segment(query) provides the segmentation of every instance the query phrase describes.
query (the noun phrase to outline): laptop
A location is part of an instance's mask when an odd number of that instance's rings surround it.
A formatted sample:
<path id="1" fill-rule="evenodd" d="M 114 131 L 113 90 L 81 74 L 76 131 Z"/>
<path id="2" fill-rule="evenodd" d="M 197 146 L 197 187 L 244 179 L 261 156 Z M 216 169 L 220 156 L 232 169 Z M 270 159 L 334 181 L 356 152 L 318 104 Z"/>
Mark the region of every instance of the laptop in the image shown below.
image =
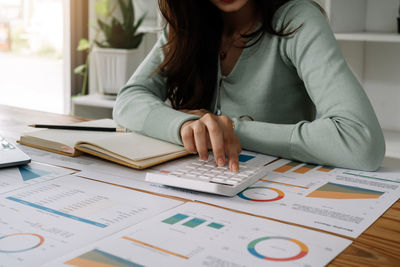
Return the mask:
<path id="1" fill-rule="evenodd" d="M 30 163 L 31 161 L 30 157 L 23 152 L 18 148 L 10 143 L 5 139 L 1 136 L 0 137 L 0 168 L 22 165 L 24 165 Z"/>

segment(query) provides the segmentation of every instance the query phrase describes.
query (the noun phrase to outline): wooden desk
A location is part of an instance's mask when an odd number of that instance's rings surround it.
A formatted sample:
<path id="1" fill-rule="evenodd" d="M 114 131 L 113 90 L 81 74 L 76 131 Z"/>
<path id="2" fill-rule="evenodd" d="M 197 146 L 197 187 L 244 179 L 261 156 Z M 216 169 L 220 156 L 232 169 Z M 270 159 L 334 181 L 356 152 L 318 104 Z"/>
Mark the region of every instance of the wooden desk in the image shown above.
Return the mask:
<path id="1" fill-rule="evenodd" d="M 400 199 L 388 210 L 370 227 L 359 237 L 342 253 L 334 260 L 333 260 L 329 266 L 400 266 Z M 16 108 L 0 105 L 0 135 L 17 140 L 21 134 L 29 129 L 26 125 L 37 123 L 58 123 L 63 124 L 84 121 L 85 119 L 76 117 L 49 113 Z"/>

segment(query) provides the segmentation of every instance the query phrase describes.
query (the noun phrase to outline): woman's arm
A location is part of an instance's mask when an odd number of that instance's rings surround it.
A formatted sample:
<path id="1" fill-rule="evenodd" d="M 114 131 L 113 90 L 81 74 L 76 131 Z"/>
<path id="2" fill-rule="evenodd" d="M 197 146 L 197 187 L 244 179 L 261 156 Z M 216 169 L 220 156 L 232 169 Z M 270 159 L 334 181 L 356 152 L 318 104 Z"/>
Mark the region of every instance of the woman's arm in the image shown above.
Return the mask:
<path id="1" fill-rule="evenodd" d="M 230 119 L 222 116 L 214 116 L 210 112 L 208 116 L 202 116 L 208 111 L 202 110 L 194 112 L 183 110 L 183 112 L 175 110 L 165 103 L 167 97 L 166 80 L 158 73 L 153 73 L 156 68 L 160 65 L 163 59 L 163 52 L 161 47 L 166 43 L 166 37 L 163 35 L 146 58 L 141 64 L 124 88 L 120 91 L 113 112 L 114 119 L 119 125 L 142 134 L 174 143 L 184 145 L 187 150 L 192 153 L 198 153 L 201 159 L 208 159 L 208 149 L 212 148 L 214 153 L 216 164 L 221 166 L 226 164 L 225 153 L 227 154 L 229 167 L 232 171 L 238 171 L 238 154 L 241 150 L 239 140 L 234 134 Z"/>
<path id="2" fill-rule="evenodd" d="M 274 155 L 312 163 L 372 171 L 377 169 L 381 164 L 385 151 L 385 145 L 382 132 L 372 107 L 362 87 L 348 67 L 341 53 L 334 36 L 326 19 L 317 7 L 309 1 L 299 0 L 285 6 L 277 14 L 277 23 L 278 27 L 289 24 L 288 30 L 303 26 L 293 36 L 281 38 L 281 55 L 288 65 L 292 65 L 299 76 L 304 82 L 308 93 L 317 109 L 318 119 L 311 121 L 302 121 L 294 125 L 280 125 L 260 122 L 244 121 L 234 118 L 236 126 L 235 132 L 238 136 L 243 148 Z"/>
<path id="3" fill-rule="evenodd" d="M 177 144 L 182 144 L 179 130 L 183 123 L 190 120 L 195 120 L 200 117 L 193 114 L 189 114 L 175 110 L 165 103 L 167 97 L 166 80 L 158 73 L 153 73 L 156 68 L 160 65 L 164 57 L 164 55 L 161 47 L 166 43 L 166 37 L 164 33 L 158 41 L 149 54 L 132 76 L 125 87 L 119 92 L 113 112 L 113 116 L 115 121 L 122 126 L 142 134 Z"/>

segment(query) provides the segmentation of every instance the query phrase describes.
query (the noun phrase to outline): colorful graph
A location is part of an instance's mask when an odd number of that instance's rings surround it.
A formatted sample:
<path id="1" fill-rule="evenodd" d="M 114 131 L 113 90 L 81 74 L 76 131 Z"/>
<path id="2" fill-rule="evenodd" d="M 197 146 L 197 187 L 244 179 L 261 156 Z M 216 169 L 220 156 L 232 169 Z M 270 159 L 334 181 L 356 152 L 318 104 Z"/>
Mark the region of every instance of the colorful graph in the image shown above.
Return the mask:
<path id="1" fill-rule="evenodd" d="M 224 227 L 224 225 L 217 223 L 211 222 L 213 223 L 211 223 L 206 226 L 216 229 L 220 229 Z"/>
<path id="2" fill-rule="evenodd" d="M 38 247 L 44 243 L 44 239 L 45 238 L 40 235 L 32 233 L 12 233 L 14 234 L 3 235 L 5 236 L 0 236 L 0 253 L 19 253 L 28 251 L 34 249 Z M 4 246 L 4 245 L 8 247 L 7 249 L 2 247 Z"/>
<path id="3" fill-rule="evenodd" d="M 303 163 L 292 161 L 290 162 L 285 164 L 275 169 L 274 168 L 274 172 L 283 173 L 285 173 L 299 166 L 300 166 L 300 167 L 292 171 L 293 172 L 299 174 L 304 174 L 317 167 L 317 165 L 311 164 L 305 164 L 302 166 L 301 166 Z M 329 172 L 333 170 L 335 168 L 327 166 L 326 166 L 322 166 L 318 168 L 315 170 L 322 172 Z"/>
<path id="4" fill-rule="evenodd" d="M 243 154 L 239 154 L 238 159 L 239 157 L 239 162 L 246 162 L 256 157 L 254 156 Z"/>
<path id="5" fill-rule="evenodd" d="M 47 207 L 31 202 L 23 200 L 23 199 L 13 197 L 9 196 L 11 197 L 6 197 L 6 199 L 28 206 L 45 211 L 51 213 L 64 217 L 78 221 L 89 224 L 99 227 L 104 228 L 108 227 L 108 225 L 90 220 L 80 217 L 76 216 Z"/>
<path id="6" fill-rule="evenodd" d="M 19 167 L 19 171 L 23 179 L 23 181 L 26 181 L 44 176 L 49 174 L 51 173 L 43 170 L 42 170 L 31 168 L 27 166 L 21 166 L 23 167 Z"/>
<path id="7" fill-rule="evenodd" d="M 384 192 L 366 189 L 358 187 L 351 186 L 333 183 L 329 182 L 316 190 L 307 195 L 307 197 L 317 198 L 334 199 L 376 199 L 385 193 Z"/>
<path id="8" fill-rule="evenodd" d="M 173 225 L 186 219 L 190 217 L 190 216 L 183 214 L 178 213 L 168 218 L 163 220 L 162 222 L 168 224 Z M 200 225 L 206 222 L 206 220 L 200 218 L 196 218 L 195 217 L 181 224 L 184 226 L 192 228 L 195 228 Z M 209 227 L 215 229 L 220 229 L 224 227 L 224 226 L 225 225 L 214 222 L 212 222 L 206 225 Z"/>
<path id="9" fill-rule="evenodd" d="M 293 171 L 295 173 L 304 174 L 315 168 L 318 165 L 311 164 L 307 164 L 303 166 L 302 166 L 299 168 Z"/>
<path id="10" fill-rule="evenodd" d="M 277 201 L 283 198 L 285 194 L 280 190 L 275 188 L 267 187 L 248 187 L 248 188 L 244 190 L 237 195 L 238 196 L 243 199 L 250 201 L 261 202 L 270 202 Z M 273 195 L 271 198 L 271 193 L 273 193 Z"/>
<path id="11" fill-rule="evenodd" d="M 194 228 L 204 223 L 205 221 L 206 223 L 206 220 L 198 218 L 194 218 L 184 223 L 183 225 L 191 228 Z"/>
<path id="12" fill-rule="evenodd" d="M 274 170 L 275 172 L 284 173 L 302 164 L 302 163 L 291 161 L 293 162 L 290 162 L 282 166 L 281 166 Z"/>
<path id="13" fill-rule="evenodd" d="M 189 216 L 182 214 L 177 214 L 173 216 L 162 221 L 162 222 L 173 225 L 174 224 L 183 220 L 189 217 Z"/>
<path id="14" fill-rule="evenodd" d="M 131 237 L 124 236 L 121 238 L 138 244 L 139 244 L 155 250 L 157 250 L 162 252 L 168 254 L 184 259 L 189 259 L 189 257 L 184 255 L 179 254 L 169 250 L 147 243 L 131 238 Z M 92 267 L 90 266 L 89 266 L 87 267 Z"/>
<path id="15" fill-rule="evenodd" d="M 333 170 L 335 168 L 327 166 L 323 166 L 319 168 L 316 170 L 323 172 L 329 172 Z"/>
<path id="16" fill-rule="evenodd" d="M 109 267 L 140 267 L 144 266 L 133 262 L 126 260 L 111 254 L 97 249 L 88 252 L 64 263 L 66 264 L 79 267 L 92 267 L 96 266 Z"/>
<path id="17" fill-rule="evenodd" d="M 293 261 L 302 258 L 307 255 L 308 251 L 308 247 L 303 243 L 302 242 L 292 238 L 277 236 L 273 236 L 275 237 L 264 237 L 256 239 L 252 241 L 248 244 L 248 251 L 253 255 L 261 259 L 272 261 Z M 286 240 L 295 244 L 300 248 L 300 252 L 296 255 L 290 257 L 282 258 L 278 258 L 266 256 L 260 253 L 256 250 L 256 245 L 260 243 L 261 242 L 269 240 L 275 240 Z M 286 248 L 281 248 L 284 249 Z"/>

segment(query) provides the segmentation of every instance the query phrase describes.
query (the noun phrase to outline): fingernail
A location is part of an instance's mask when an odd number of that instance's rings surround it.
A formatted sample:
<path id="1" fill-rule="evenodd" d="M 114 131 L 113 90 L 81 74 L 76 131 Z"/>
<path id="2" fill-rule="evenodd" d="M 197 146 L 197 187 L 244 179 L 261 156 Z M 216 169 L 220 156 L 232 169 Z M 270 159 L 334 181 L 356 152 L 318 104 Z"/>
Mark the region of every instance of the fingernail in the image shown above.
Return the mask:
<path id="1" fill-rule="evenodd" d="M 223 167 L 225 163 L 223 159 L 221 158 L 220 157 L 217 161 L 217 165 L 221 167 L 222 165 Z"/>
<path id="2" fill-rule="evenodd" d="M 231 166 L 231 171 L 234 172 L 238 172 L 238 167 L 237 163 L 232 163 Z"/>

